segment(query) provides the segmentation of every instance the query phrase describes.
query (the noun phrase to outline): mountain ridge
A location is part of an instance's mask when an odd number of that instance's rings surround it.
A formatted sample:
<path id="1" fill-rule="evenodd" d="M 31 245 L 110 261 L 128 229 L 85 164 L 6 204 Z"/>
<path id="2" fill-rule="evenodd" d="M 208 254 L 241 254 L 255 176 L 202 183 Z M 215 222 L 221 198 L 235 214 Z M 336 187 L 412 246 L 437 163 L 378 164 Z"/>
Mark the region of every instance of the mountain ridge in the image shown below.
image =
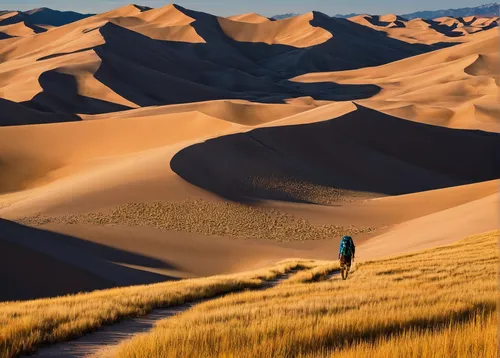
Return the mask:
<path id="1" fill-rule="evenodd" d="M 456 8 L 433 10 L 422 10 L 405 14 L 401 14 L 401 16 L 409 20 L 418 18 L 431 19 L 442 17 L 455 17 L 478 16 L 500 16 L 500 3 L 489 3 L 474 7 Z M 272 16 L 271 19 L 280 20 L 299 15 L 295 13 L 287 13 L 285 14 L 280 14 Z M 331 17 L 348 18 L 361 15 L 360 13 L 351 13 L 349 14 L 336 14 Z"/>

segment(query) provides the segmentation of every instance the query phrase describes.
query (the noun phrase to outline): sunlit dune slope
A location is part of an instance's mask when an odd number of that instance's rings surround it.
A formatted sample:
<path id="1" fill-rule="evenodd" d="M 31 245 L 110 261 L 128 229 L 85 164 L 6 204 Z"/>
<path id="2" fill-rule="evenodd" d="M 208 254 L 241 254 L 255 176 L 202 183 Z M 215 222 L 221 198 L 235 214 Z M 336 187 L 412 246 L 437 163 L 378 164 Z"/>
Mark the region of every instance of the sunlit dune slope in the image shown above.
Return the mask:
<path id="1" fill-rule="evenodd" d="M 64 123 L 47 126 L 19 126 L 0 129 L 0 151 L 2 167 L 15 169 L 2 171 L 2 192 L 11 192 L 3 198 L 8 205 L 1 213 L 15 217 L 43 212 L 54 208 L 71 211 L 93 211 L 137 201 L 172 200 L 182 200 L 188 196 L 206 197 L 203 191 L 187 184 L 169 169 L 171 157 L 184 147 L 208 138 L 251 129 L 250 125 L 265 122 L 270 126 L 274 118 L 275 125 L 318 122 L 346 113 L 356 108 L 350 103 L 330 104 L 325 106 L 303 105 L 268 105 L 225 101 L 153 108 L 147 108 L 121 112 L 113 116 L 84 116 L 85 121 L 77 123 Z M 25 200 L 24 189 L 29 191 L 29 200 Z M 99 193 L 94 190 L 95 184 L 100 188 Z"/>
<path id="2" fill-rule="evenodd" d="M 154 106 L 114 113 L 113 118 L 146 118 L 158 117 L 173 113 L 196 112 L 200 112 L 212 117 L 248 126 L 252 126 L 275 121 L 319 107 L 321 104 L 312 103 L 308 104 L 299 103 L 295 104 L 266 104 L 256 103 L 240 100 L 223 100 L 219 101 L 213 101 L 164 106 Z M 81 117 L 86 120 L 106 120 L 111 115 L 107 114 L 101 114 L 99 115 L 82 115 Z"/>
<path id="3" fill-rule="evenodd" d="M 284 103 L 290 98 L 311 97 L 317 100 L 351 100 L 369 97 L 379 92 L 377 86 L 343 86 L 331 84 L 301 85 L 287 81 L 290 77 L 310 72 L 351 69 L 382 64 L 437 49 L 433 46 L 413 45 L 383 36 L 376 31 L 343 19 L 336 19 L 314 12 L 284 21 L 241 22 L 218 17 L 172 5 L 157 9 L 151 9 L 130 5 L 112 11 L 87 18 L 36 35 L 5 39 L 0 42 L 0 97 L 44 111 L 71 114 L 93 114 L 114 112 L 131 108 L 225 99 L 239 99 L 268 103 Z"/>
<path id="4" fill-rule="evenodd" d="M 333 37 L 331 33 L 320 27 L 311 26 L 311 22 L 315 16 L 312 12 L 310 13 L 279 21 L 271 21 L 254 23 L 248 22 L 234 21 L 223 18 L 219 18 L 219 24 L 226 35 L 235 40 L 242 42 L 253 42 L 271 44 L 278 44 L 291 46 L 301 48 L 318 45 L 327 41 Z"/>
<path id="5" fill-rule="evenodd" d="M 454 237 L 461 237 L 488 230 L 497 230 L 499 223 L 500 209 L 500 197 L 498 191 L 486 197 L 408 221 L 394 227 L 387 232 L 369 240 L 360 246 L 358 257 L 363 258 L 370 258 L 384 257 L 404 251 L 413 251 L 448 244 L 454 242 Z"/>
<path id="6" fill-rule="evenodd" d="M 196 31 L 191 25 L 195 20 L 182 12 L 176 5 L 168 5 L 162 8 L 146 10 L 140 13 L 130 14 L 123 16 L 113 16 L 112 22 L 116 24 L 127 28 L 142 34 L 153 39 L 167 41 L 172 41 L 190 43 L 205 43 L 205 41 Z"/>
<path id="7" fill-rule="evenodd" d="M 53 10 L 46 8 L 38 8 L 28 11 L 21 12 L 19 11 L 0 11 L 0 40 L 5 38 L 30 36 L 39 33 L 44 32 L 54 27 L 60 26 L 80 20 L 90 16 L 73 12 L 62 12 Z"/>
<path id="8" fill-rule="evenodd" d="M 410 43 L 439 44 L 449 44 L 467 42 L 475 38 L 471 35 L 497 27 L 499 24 L 499 17 L 490 18 L 482 17 L 458 18 L 446 17 L 434 19 L 423 19 L 419 18 L 410 20 L 391 14 L 379 16 L 365 15 L 352 16 L 349 20 L 358 24 L 366 26 L 382 32 L 393 38 Z"/>
<path id="9" fill-rule="evenodd" d="M 159 9 L 130 5 L 36 33 L 29 22 L 2 23 L 18 15 L 0 13 L 0 71 L 0 216 L 11 221 L 0 221 L 0 252 L 8 262 L 31 260 L 38 273 L 19 286 L 18 297 L 34 296 L 237 271 L 268 265 L 289 257 L 334 259 L 341 235 L 354 234 L 362 256 L 370 258 L 436 245 L 469 233 L 494 227 L 500 175 L 499 69 L 497 19 L 469 18 L 407 21 L 395 15 L 363 16 L 348 21 L 313 12 L 276 22 L 253 13 L 224 18 L 170 4 Z M 28 265 L 11 270 L 2 265 L 0 276 L 14 281 L 26 275 Z M 36 282 L 58 271 L 68 272 L 42 290 Z"/>
<path id="10" fill-rule="evenodd" d="M 2 26 L 0 21 L 0 39 L 17 37 L 30 36 L 39 33 L 47 31 L 40 27 L 33 25 L 28 25 L 23 22 L 16 23 L 11 25 L 6 25 Z"/>
<path id="11" fill-rule="evenodd" d="M 312 83 L 330 81 L 342 84 L 372 84 L 383 88 L 379 94 L 358 103 L 396 116 L 431 124 L 455 128 L 468 128 L 499 132 L 500 128 L 499 116 L 500 106 L 498 99 L 500 67 L 498 45 L 500 36 L 495 28 L 477 35 L 474 41 L 374 68 L 368 68 L 352 71 L 310 74 L 294 78 L 295 81 Z"/>
<path id="12" fill-rule="evenodd" d="M 263 16 L 256 13 L 248 13 L 244 14 L 236 15 L 226 18 L 233 21 L 236 21 L 248 23 L 260 23 L 272 21 L 268 18 Z"/>
<path id="13" fill-rule="evenodd" d="M 87 169 L 94 166 L 102 170 L 100 178 L 97 171 L 95 179 L 101 182 L 100 187 L 104 182 L 104 172 L 113 168 L 97 161 L 132 154 L 139 154 L 143 151 L 174 145 L 190 139 L 195 140 L 214 135 L 231 126 L 231 123 L 206 116 L 200 113 L 188 112 L 154 118 L 144 121 L 133 119 L 112 119 L 101 121 L 86 121 L 79 123 L 64 123 L 47 126 L 19 126 L 4 128 L 0 131 L 2 160 L 2 192 L 29 187 L 39 180 L 43 182 L 54 180 L 65 173 L 77 171 L 80 166 Z M 81 178 L 81 189 L 91 190 L 88 174 Z M 67 189 L 72 191 L 74 196 L 78 191 L 76 183 L 67 183 Z M 162 166 L 156 169 L 161 172 L 166 170 Z M 63 169 L 59 176 L 57 169 Z M 112 176 L 114 181 L 121 178 Z M 149 176 L 154 173 L 149 171 Z"/>

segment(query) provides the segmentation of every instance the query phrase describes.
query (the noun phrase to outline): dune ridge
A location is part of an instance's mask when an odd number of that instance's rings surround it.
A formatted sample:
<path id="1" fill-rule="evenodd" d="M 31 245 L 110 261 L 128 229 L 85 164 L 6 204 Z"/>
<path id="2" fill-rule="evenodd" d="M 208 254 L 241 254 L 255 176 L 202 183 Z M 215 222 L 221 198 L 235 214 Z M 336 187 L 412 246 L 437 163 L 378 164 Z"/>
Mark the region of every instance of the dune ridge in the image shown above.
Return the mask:
<path id="1" fill-rule="evenodd" d="M 500 68 L 498 50 L 499 33 L 495 28 L 477 35 L 475 40 L 449 48 L 395 62 L 378 67 L 349 71 L 325 73 L 315 73 L 297 77 L 294 81 L 311 83 L 331 81 L 342 84 L 370 84 L 378 86 L 382 89 L 378 94 L 368 99 L 357 101 L 362 105 L 404 118 L 430 124 L 454 128 L 478 129 L 500 133 L 500 123 L 497 116 L 500 106 L 498 101 Z"/>
<path id="2" fill-rule="evenodd" d="M 18 297 L 35 297 L 43 291 L 55 294 L 231 272 L 261 267 L 289 257 L 335 259 L 340 236 L 352 233 L 365 259 L 448 243 L 463 234 L 486 231 L 497 226 L 500 133 L 498 91 L 499 82 L 497 18 L 449 18 L 407 21 L 395 15 L 374 16 L 366 15 L 350 20 L 336 19 L 316 11 L 278 22 L 253 13 L 224 18 L 174 5 L 155 9 L 133 4 L 66 24 L 31 27 L 29 21 L 9 23 L 18 13 L 0 13 L 0 86 L 0 248 L 8 262 L 29 258 L 33 264 L 12 271 L 0 267 L 0 277 L 20 282 Z M 42 290 L 33 282 L 66 270 L 81 282 L 72 284 L 66 276 Z"/>
<path id="3" fill-rule="evenodd" d="M 500 24 L 500 17 L 480 17 L 460 18 L 445 17 L 433 19 L 425 19 L 419 18 L 408 20 L 400 16 L 389 14 L 378 16 L 373 16 L 365 14 L 349 18 L 350 21 L 363 25 L 384 33 L 393 38 L 410 43 L 417 43 L 432 44 L 447 43 L 451 44 L 471 41 L 475 38 L 472 35 L 498 27 Z"/>
<path id="4" fill-rule="evenodd" d="M 339 86 L 332 84 L 301 86 L 288 82 L 289 78 L 300 73 L 325 70 L 341 70 L 381 64 L 436 49 L 431 46 L 421 45 L 417 46 L 380 36 L 371 30 L 346 20 L 330 18 L 320 13 L 313 12 L 288 20 L 251 23 L 232 20 L 189 10 L 177 5 L 168 5 L 157 10 L 130 5 L 106 13 L 93 16 L 35 35 L 3 40 L 0 44 L 0 89 L 3 98 L 50 112 L 73 114 L 87 114 L 108 113 L 131 108 L 225 99 L 240 99 L 265 103 L 284 103 L 288 98 L 311 97 L 317 100 L 351 100 L 373 95 L 378 90 L 376 86 Z M 176 86 L 176 93 L 161 91 L 164 86 Z M 127 47 L 127 43 L 134 43 L 133 51 Z M 342 52 L 348 45 L 352 50 Z M 121 73 L 129 73 L 126 79 Z M 54 81 L 54 75 L 62 79 Z"/>

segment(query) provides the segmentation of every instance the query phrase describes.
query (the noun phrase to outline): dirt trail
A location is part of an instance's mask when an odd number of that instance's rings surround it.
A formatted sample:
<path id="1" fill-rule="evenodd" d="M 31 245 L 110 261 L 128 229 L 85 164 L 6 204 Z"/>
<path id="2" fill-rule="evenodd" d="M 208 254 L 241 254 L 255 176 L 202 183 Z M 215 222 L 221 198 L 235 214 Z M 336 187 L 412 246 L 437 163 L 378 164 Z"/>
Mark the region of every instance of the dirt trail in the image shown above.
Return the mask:
<path id="1" fill-rule="evenodd" d="M 155 309 L 145 316 L 125 320 L 109 326 L 106 326 L 95 332 L 84 336 L 72 341 L 59 343 L 42 348 L 33 357 L 58 357 L 63 358 L 90 357 L 94 358 L 99 357 L 108 357 L 113 356 L 114 349 L 122 342 L 138 334 L 143 333 L 153 328 L 156 323 L 160 320 L 171 317 L 186 311 L 196 305 L 225 296 L 225 295 L 220 295 L 215 297 L 196 301 L 173 307 Z M 272 280 L 267 281 L 258 289 L 263 290 L 273 288 L 293 275 L 298 270 L 293 270 L 285 274 L 281 275 Z"/>

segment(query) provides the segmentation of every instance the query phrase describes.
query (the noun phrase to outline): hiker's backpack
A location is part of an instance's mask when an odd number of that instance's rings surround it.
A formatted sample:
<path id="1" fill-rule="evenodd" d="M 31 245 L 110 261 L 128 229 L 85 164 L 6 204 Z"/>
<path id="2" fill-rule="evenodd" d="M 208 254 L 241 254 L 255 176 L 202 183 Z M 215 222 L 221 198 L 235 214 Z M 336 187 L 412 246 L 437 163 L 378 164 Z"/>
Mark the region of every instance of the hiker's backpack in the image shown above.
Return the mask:
<path id="1" fill-rule="evenodd" d="M 340 254 L 344 256 L 351 257 L 352 255 L 351 243 L 349 239 L 345 238 L 343 238 L 341 243 Z"/>

